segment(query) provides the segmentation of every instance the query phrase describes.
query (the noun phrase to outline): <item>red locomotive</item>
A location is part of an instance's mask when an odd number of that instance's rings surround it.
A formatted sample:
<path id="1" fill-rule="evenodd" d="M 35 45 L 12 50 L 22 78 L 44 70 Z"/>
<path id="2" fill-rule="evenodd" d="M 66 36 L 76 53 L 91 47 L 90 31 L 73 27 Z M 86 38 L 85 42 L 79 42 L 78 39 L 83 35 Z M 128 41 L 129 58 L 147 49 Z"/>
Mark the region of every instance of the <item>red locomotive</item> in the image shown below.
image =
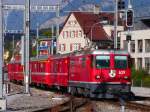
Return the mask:
<path id="1" fill-rule="evenodd" d="M 31 59 L 30 64 L 30 71 L 31 83 L 34 84 L 39 85 L 43 85 L 49 87 L 56 87 L 59 89 L 67 89 L 69 93 L 74 94 L 81 94 L 85 96 L 93 97 L 98 98 L 114 98 L 116 94 L 127 94 L 131 92 L 130 88 L 131 86 L 131 78 L 130 63 L 130 59 L 129 55 L 126 51 L 118 50 L 85 50 L 87 51 L 82 51 L 74 53 L 63 55 L 56 55 L 43 58 L 33 59 Z M 10 81 L 18 81 L 22 82 L 23 80 L 23 68 L 19 62 L 10 62 L 8 65 L 8 74 Z"/>

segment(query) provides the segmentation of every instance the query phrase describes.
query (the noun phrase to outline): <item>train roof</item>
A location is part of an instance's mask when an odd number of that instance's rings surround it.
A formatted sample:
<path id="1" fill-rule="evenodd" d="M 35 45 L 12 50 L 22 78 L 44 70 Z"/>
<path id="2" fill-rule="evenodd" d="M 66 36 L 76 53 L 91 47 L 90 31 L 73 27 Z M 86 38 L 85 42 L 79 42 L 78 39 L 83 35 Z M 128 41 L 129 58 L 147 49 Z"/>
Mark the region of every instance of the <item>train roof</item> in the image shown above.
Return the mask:
<path id="1" fill-rule="evenodd" d="M 123 50 L 96 50 L 92 51 L 92 54 L 116 54 L 125 55 L 129 54 L 127 51 Z"/>
<path id="2" fill-rule="evenodd" d="M 51 56 L 45 55 L 46 56 L 42 55 L 44 56 L 34 57 L 30 58 L 31 61 L 37 61 L 42 60 L 46 60 Z"/>
<path id="3" fill-rule="evenodd" d="M 107 50 L 109 49 L 93 49 L 95 50 L 87 49 L 89 50 L 84 50 L 76 52 L 69 54 L 73 56 L 73 55 L 77 56 L 78 55 L 93 54 L 97 55 L 98 54 L 107 54 L 105 55 L 109 54 L 113 54 L 124 55 L 128 55 L 129 53 L 128 52 L 124 50 L 119 50 L 111 49 Z"/>

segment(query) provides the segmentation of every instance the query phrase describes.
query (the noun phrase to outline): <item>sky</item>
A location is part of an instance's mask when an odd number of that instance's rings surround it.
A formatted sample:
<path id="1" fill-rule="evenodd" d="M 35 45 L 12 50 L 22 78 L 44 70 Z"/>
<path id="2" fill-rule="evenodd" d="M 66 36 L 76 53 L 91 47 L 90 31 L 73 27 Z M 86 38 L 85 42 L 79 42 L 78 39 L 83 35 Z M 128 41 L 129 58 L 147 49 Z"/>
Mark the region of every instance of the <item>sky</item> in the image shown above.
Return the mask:
<path id="1" fill-rule="evenodd" d="M 102 8 L 102 10 L 113 10 L 114 3 L 113 5 L 114 0 L 29 0 L 31 1 L 31 5 L 55 5 L 59 3 L 60 2 L 62 7 L 61 14 L 62 15 L 66 14 L 64 12 L 64 11 L 77 10 L 77 9 L 85 4 L 93 3 L 95 4 L 99 4 Z M 9 11 L 8 14 L 7 19 L 8 17 L 7 21 L 4 22 L 6 23 L 5 25 L 7 30 L 18 29 L 23 29 L 23 12 L 21 11 Z M 31 28 L 34 29 L 36 28 L 36 24 L 38 23 L 41 24 L 45 22 L 47 20 L 51 18 L 55 17 L 55 13 L 54 12 L 48 13 L 38 13 L 36 12 L 31 14 Z M 142 11 L 141 9 L 144 9 L 146 7 L 150 7 L 150 0 L 131 0 L 134 7 L 139 13 L 147 13 L 147 11 L 143 12 Z M 3 4 L 24 4 L 25 2 L 25 0 L 3 0 Z M 5 14 L 6 16 L 6 12 L 5 10 Z M 4 16 L 5 18 L 7 17 L 5 16 Z M 128 0 L 124 0 L 126 1 Z"/>

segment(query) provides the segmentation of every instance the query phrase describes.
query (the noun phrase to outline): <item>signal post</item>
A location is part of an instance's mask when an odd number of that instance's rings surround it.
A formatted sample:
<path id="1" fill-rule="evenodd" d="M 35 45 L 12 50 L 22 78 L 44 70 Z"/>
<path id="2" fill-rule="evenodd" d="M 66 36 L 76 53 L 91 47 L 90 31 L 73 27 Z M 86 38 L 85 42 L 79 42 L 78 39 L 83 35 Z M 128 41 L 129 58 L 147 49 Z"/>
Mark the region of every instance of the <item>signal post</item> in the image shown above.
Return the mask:
<path id="1" fill-rule="evenodd" d="M 3 13 L 2 8 L 2 0 L 0 0 L 0 111 L 6 111 L 6 99 L 3 94 L 4 90 L 3 88 L 4 82 L 3 66 L 3 15 L 2 11 Z"/>

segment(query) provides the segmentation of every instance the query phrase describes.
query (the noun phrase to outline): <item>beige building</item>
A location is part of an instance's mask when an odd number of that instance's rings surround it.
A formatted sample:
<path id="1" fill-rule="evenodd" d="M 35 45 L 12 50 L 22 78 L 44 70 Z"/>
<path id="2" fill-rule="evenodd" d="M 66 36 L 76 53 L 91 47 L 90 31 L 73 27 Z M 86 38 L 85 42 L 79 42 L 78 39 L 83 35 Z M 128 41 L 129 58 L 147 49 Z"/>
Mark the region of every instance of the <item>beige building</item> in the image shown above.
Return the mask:
<path id="1" fill-rule="evenodd" d="M 91 44 L 100 48 L 112 48 L 113 46 L 113 31 L 114 27 L 113 26 L 113 22 L 114 18 L 113 13 L 102 13 L 98 14 L 81 12 L 72 12 L 74 13 L 70 13 L 64 24 L 64 25 L 57 40 L 57 53 L 63 54 L 71 52 L 82 49 L 82 48 L 89 47 Z M 123 29 L 122 25 L 121 27 L 117 27 L 121 30 L 123 30 Z"/>
<path id="2" fill-rule="evenodd" d="M 138 68 L 143 68 L 149 71 L 150 73 L 150 30 L 135 30 L 137 31 L 132 31 L 131 34 L 132 34 L 132 38 L 131 38 L 132 40 L 128 42 L 127 40 L 126 42 L 126 38 L 127 32 L 121 32 L 121 48 L 124 49 L 128 50 L 130 52 L 131 56 L 133 59 L 135 66 L 138 70 Z"/>

